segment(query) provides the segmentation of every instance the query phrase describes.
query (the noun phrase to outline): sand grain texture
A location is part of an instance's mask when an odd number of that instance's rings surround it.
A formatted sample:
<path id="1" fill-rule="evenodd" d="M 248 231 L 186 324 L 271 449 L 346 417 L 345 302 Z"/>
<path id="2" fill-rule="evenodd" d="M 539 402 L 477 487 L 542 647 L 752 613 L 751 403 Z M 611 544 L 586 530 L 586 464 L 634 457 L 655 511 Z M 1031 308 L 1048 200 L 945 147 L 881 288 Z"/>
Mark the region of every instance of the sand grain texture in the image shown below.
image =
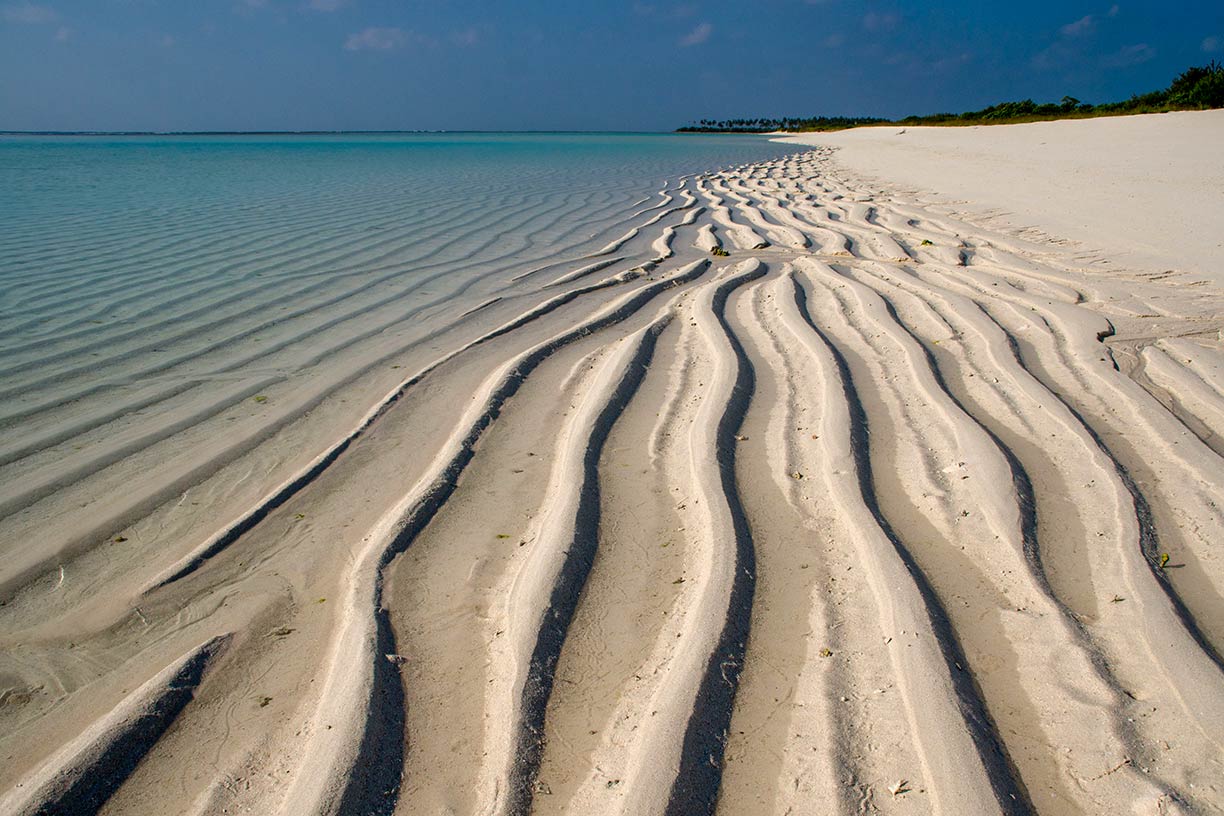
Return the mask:
<path id="1" fill-rule="evenodd" d="M 1155 274 L 1133 249 L 1108 266 L 1106 232 L 1064 236 L 1101 244 L 1094 255 L 863 179 L 853 157 L 822 147 L 773 161 L 674 181 L 540 266 L 502 269 L 474 291 L 415 310 L 416 329 L 329 334 L 324 312 L 310 312 L 301 333 L 346 350 L 306 386 L 279 385 L 265 405 L 263 383 L 141 378 L 140 372 L 180 362 L 123 356 L 124 403 L 88 378 L 52 388 L 68 357 L 10 366 L 0 489 L 6 559 L 0 584 L 0 811 L 6 813 L 517 814 L 1070 813 L 1215 813 L 1224 810 L 1224 395 L 1219 255 L 1201 245 L 1179 258 L 1176 232 L 1144 246 L 1170 266 L 1217 263 L 1197 276 Z M 1092 124 L 1102 157 L 1115 135 L 1127 164 L 1134 121 Z M 994 152 L 1060 139 L 1061 129 L 1001 131 Z M 65 444 L 109 428 L 101 441 L 67 455 Z M 153 414 L 121 429 L 108 424 L 142 406 Z M 237 407 L 251 415 L 221 426 L 215 413 Z M 1215 114 L 1190 123 L 1216 129 Z"/>

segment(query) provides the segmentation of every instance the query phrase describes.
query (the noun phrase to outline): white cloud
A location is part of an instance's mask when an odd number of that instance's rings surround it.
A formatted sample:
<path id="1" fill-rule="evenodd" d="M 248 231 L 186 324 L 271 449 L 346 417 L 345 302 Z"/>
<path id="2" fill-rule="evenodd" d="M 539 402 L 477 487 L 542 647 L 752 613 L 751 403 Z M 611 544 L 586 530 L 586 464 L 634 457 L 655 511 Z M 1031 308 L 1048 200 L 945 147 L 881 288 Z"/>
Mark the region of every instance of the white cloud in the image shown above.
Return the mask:
<path id="1" fill-rule="evenodd" d="M 707 22 L 703 22 L 697 26 L 688 34 L 679 41 L 679 45 L 683 47 L 695 46 L 707 42 L 713 31 L 713 25 Z"/>
<path id="2" fill-rule="evenodd" d="M 1107 67 L 1120 68 L 1145 63 L 1156 57 L 1156 51 L 1145 42 L 1125 47 L 1105 58 L 1103 62 Z"/>
<path id="3" fill-rule="evenodd" d="M 1059 29 L 1060 34 L 1066 37 L 1076 37 L 1084 35 L 1088 33 L 1094 28 L 1095 24 L 1093 15 L 1089 14 L 1071 23 L 1066 24 Z"/>
<path id="4" fill-rule="evenodd" d="M 361 31 L 350 35 L 345 42 L 344 49 L 351 51 L 371 50 L 386 51 L 396 49 L 408 43 L 410 34 L 402 29 L 394 27 L 369 27 Z"/>
<path id="5" fill-rule="evenodd" d="M 0 9 L 0 13 L 6 21 L 15 23 L 36 24 L 54 22 L 59 18 L 59 14 L 53 9 L 47 6 L 37 5 L 27 2 L 3 5 Z"/>
<path id="6" fill-rule="evenodd" d="M 54 40 L 61 43 L 69 41 L 72 35 L 72 29 L 61 25 L 57 30 L 54 36 Z"/>
<path id="7" fill-rule="evenodd" d="M 1224 44 L 1218 36 L 1209 36 L 1204 38 L 1201 44 L 1201 50 L 1207 53 L 1212 53 L 1217 51 L 1224 50 Z"/>

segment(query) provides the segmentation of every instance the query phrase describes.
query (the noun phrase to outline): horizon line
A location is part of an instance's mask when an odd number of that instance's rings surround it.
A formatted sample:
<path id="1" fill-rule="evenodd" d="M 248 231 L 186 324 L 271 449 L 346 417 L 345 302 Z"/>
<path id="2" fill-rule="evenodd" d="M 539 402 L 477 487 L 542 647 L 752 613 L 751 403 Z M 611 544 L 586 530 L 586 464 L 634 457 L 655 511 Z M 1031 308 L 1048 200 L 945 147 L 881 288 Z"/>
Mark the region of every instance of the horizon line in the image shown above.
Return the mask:
<path id="1" fill-rule="evenodd" d="M 227 136 L 272 135 L 409 135 L 432 134 L 654 134 L 675 134 L 678 130 L 579 130 L 557 129 L 496 130 L 443 129 L 426 130 L 191 130 L 0 130 L 0 136 L 24 135 L 63 136 Z"/>

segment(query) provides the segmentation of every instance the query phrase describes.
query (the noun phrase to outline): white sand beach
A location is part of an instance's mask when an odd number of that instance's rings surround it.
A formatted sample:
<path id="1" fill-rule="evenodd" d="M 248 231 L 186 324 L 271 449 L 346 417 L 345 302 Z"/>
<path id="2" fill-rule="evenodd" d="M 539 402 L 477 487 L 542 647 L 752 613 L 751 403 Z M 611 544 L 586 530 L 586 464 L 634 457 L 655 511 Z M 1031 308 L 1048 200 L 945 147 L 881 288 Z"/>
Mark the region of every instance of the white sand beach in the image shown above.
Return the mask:
<path id="1" fill-rule="evenodd" d="M 1186 814 L 1224 811 L 1224 110 L 985 128 L 876 128 L 798 137 L 813 149 L 769 162 L 675 180 L 620 218 L 619 239 L 581 257 L 562 255 L 425 308 L 415 322 L 364 336 L 326 369 L 273 386 L 219 377 L 188 393 L 152 377 L 113 397 L 47 378 L 11 381 L 0 483 L 0 814 L 725 814 Z M 58 371 L 54 348 L 38 364 Z"/>
<path id="2" fill-rule="evenodd" d="M 1032 237 L 1057 237 L 1074 243 L 1082 263 L 1096 253 L 1103 261 L 1155 268 L 1168 267 L 1221 281 L 1224 252 L 1224 209 L 1220 204 L 1220 190 L 1224 188 L 1224 162 L 1217 144 L 1224 129 L 1224 111 L 1215 110 L 1033 123 L 1003 127 L 903 127 L 863 128 L 829 134 L 788 137 L 786 141 L 837 147 L 839 164 L 931 202 L 982 218 L 993 216 L 987 223 L 1028 231 Z"/>

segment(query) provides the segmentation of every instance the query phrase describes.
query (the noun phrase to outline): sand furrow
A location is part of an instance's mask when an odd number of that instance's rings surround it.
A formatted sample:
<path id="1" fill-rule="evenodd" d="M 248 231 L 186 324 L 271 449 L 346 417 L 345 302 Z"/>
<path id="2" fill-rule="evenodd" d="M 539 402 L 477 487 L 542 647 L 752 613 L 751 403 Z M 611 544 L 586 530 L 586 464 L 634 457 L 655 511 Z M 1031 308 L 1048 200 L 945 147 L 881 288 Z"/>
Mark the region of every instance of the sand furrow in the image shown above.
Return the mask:
<path id="1" fill-rule="evenodd" d="M 573 812 L 573 797 L 586 778 L 591 777 L 590 791 L 607 795 L 627 783 L 619 769 L 599 762 L 599 746 L 613 736 L 621 719 L 615 712 L 649 674 L 652 648 L 669 642 L 660 635 L 683 588 L 686 541 L 680 516 L 688 503 L 671 478 L 675 447 L 684 437 L 682 426 L 694 402 L 689 385 L 705 379 L 706 361 L 697 357 L 690 325 L 674 319 L 662 337 L 637 395 L 613 428 L 599 465 L 600 509 L 599 550 L 562 650 L 546 721 L 546 744 L 533 811 L 539 814 Z M 681 302 L 691 297 L 691 291 L 680 296 Z"/>
<path id="2" fill-rule="evenodd" d="M 1101 652 L 1103 644 L 1055 593 L 1046 566 L 1051 561 L 1062 569 L 1067 557 L 1057 550 L 1054 559 L 1043 559 L 1039 528 L 1048 533 L 1065 519 L 1040 524 L 1038 514 L 1055 501 L 1045 493 L 1039 506 L 1029 474 L 1017 455 L 990 426 L 1000 426 L 999 433 L 1008 433 L 1006 418 L 1043 389 L 1031 383 L 1011 383 L 1028 376 L 1006 357 L 1006 343 L 994 337 L 1003 359 L 980 346 L 971 354 L 979 329 L 971 323 L 975 308 L 963 303 L 957 308 L 932 310 L 950 322 L 936 324 L 934 342 L 917 351 L 926 357 L 937 381 L 957 408 L 975 420 L 1009 463 L 1016 502 L 1020 510 L 1023 552 L 1036 589 L 1053 601 L 1053 606 L 1031 597 L 1022 606 L 1027 615 L 1013 617 L 1006 628 L 1017 631 L 1014 643 L 1041 643 L 1040 649 L 1024 650 L 1018 662 L 1017 680 L 1045 725 L 1044 731 L 1063 745 L 1072 746 L 1079 768 L 1045 763 L 1018 747 L 1016 757 L 1037 808 L 1072 806 L 1079 794 L 1061 783 L 1062 777 L 1085 778 L 1091 769 L 1133 749 L 1136 731 L 1119 711 L 1125 704 L 1124 688 Z M 994 391 L 988 410 L 953 395 L 932 350 L 944 352 L 945 364 L 958 372 L 959 386 L 978 394 Z M 1089 737 L 1077 726 L 1062 728 L 1055 713 L 1083 706 L 1071 722 L 1112 719 L 1114 734 L 1108 739 L 1100 732 Z M 1080 807 L 1091 809 L 1120 807 L 1134 791 L 1114 792 L 1102 783 Z M 917 342 L 919 334 L 907 326 L 924 324 L 921 320 L 902 321 L 893 308 L 891 286 L 878 286 L 894 318 Z M 1098 468 L 1087 476 L 1063 474 L 1058 477 L 1063 485 L 1109 477 Z M 989 357 L 988 365 L 972 365 L 976 376 L 959 372 L 959 367 L 978 355 Z M 919 288 L 914 292 L 928 305 L 940 304 L 938 295 Z M 1034 453 L 1037 468 L 1066 467 Z M 1077 604 L 1080 614 L 1093 614 L 1099 603 Z M 1061 589 L 1071 577 L 1062 572 L 1053 578 Z M 1041 669 L 1051 653 L 1058 655 L 1057 664 Z M 1063 699 L 1069 686 L 1075 687 L 1071 705 Z M 1021 732 L 1024 728 L 1002 723 L 1005 732 Z M 881 275 L 876 281 L 902 282 L 891 275 Z M 949 345 L 960 345 L 963 354 L 952 354 Z M 1156 799 L 1163 790 L 1155 788 L 1148 794 Z M 989 692 L 992 684 L 981 680 L 980 685 Z M 1098 575 L 1102 582 L 1117 578 Z M 994 558 L 999 569 L 1004 559 Z M 1042 473 L 1043 482 L 1053 475 Z M 1109 525 L 1107 516 L 1098 524 Z"/>
<path id="3" fill-rule="evenodd" d="M 1217 470 L 1218 455 L 1187 430 L 1134 381 L 1121 375 L 1105 356 L 1099 340 L 1113 331 L 1071 306 L 1043 301 L 1020 292 L 1000 292 L 988 310 L 1009 330 L 1027 364 L 1095 439 L 1095 443 L 1108 458 L 1131 498 L 1139 529 L 1139 544 L 1148 572 L 1168 598 L 1176 615 L 1210 661 L 1221 667 L 1219 619 L 1221 564 L 1203 544 L 1202 533 L 1219 527 L 1223 521 L 1217 496 L 1219 489 L 1209 474 Z M 1187 470 L 1198 475 L 1189 488 L 1172 495 L 1159 487 L 1172 473 L 1184 474 Z M 1161 568 L 1162 553 L 1175 551 L 1194 566 L 1182 576 Z M 1196 534 L 1187 535 L 1180 524 L 1158 523 L 1158 516 L 1170 511 L 1193 522 Z M 1138 429 L 1152 443 L 1139 454 L 1120 427 Z M 1142 487 L 1131 470 L 1139 469 Z"/>
<path id="4" fill-rule="evenodd" d="M 483 398 L 476 398 L 433 466 L 366 537 L 367 545 L 354 568 L 349 593 L 344 602 L 341 631 L 334 636 L 332 654 L 328 657 L 324 690 L 320 694 L 319 709 L 314 716 L 315 730 L 281 808 L 284 813 L 339 813 L 353 784 L 355 768 L 372 762 L 377 746 L 364 737 L 379 716 L 354 716 L 350 708 L 354 701 L 376 700 L 380 695 L 380 672 L 385 662 L 378 652 L 386 623 L 380 608 L 382 569 L 411 543 L 455 489 L 457 478 L 474 456 L 476 443 L 533 368 L 555 351 L 581 337 L 624 320 L 664 290 L 694 280 L 704 272 L 709 262 L 698 261 L 608 307 L 602 313 L 501 367 L 481 390 Z M 394 779 L 379 780 L 385 789 L 398 788 L 398 767 Z M 336 726 L 319 730 L 325 722 Z"/>
<path id="5" fill-rule="evenodd" d="M 731 212 L 714 189 L 705 187 L 704 183 L 698 182 L 698 192 L 707 200 L 707 209 L 714 221 L 723 227 L 735 246 L 741 250 L 749 250 L 768 246 L 769 242 L 747 225 L 736 222 Z"/>
<path id="6" fill-rule="evenodd" d="M 701 347 L 709 356 L 709 379 L 700 383 L 702 397 L 692 410 L 687 434 L 668 449 L 667 466 L 702 475 L 691 494 L 680 497 L 685 545 L 683 574 L 670 583 L 680 589 L 648 656 L 622 694 L 605 735 L 589 761 L 592 771 L 578 788 L 567 809 L 574 812 L 661 813 L 711 813 L 717 797 L 721 758 L 751 610 L 751 542 L 735 495 L 733 434 L 750 395 L 751 374 L 739 365 L 738 343 L 728 336 L 722 312 L 730 292 L 766 272 L 759 262 L 749 260 L 728 277 L 707 283 L 682 313 L 701 337 Z"/>
<path id="7" fill-rule="evenodd" d="M 600 366 L 574 414 L 559 436 L 557 457 L 548 491 L 551 500 L 539 522 L 525 534 L 531 543 L 524 563 L 510 580 L 493 614 L 507 634 L 494 642 L 490 657 L 494 681 L 488 690 L 485 744 L 488 755 L 486 771 L 492 779 L 481 780 L 479 810 L 489 813 L 528 814 L 544 748 L 544 721 L 559 659 L 574 612 L 595 558 L 600 520 L 598 462 L 612 426 L 635 393 L 652 358 L 658 334 L 667 326 L 667 316 L 625 339 Z"/>
<path id="8" fill-rule="evenodd" d="M 184 707 L 190 703 L 212 660 L 223 650 L 229 639 L 227 635 L 212 638 L 176 660 L 132 692 L 110 711 L 49 759 L 15 788 L 0 798 L 0 810 L 13 816 L 40 816 L 54 814 L 82 814 L 98 812 Z"/>
<path id="9" fill-rule="evenodd" d="M 856 381 L 849 358 L 813 320 L 807 287 L 827 274 L 811 261 L 799 260 L 802 276 L 796 283 L 795 295 L 801 315 L 835 365 L 847 406 L 847 441 L 855 462 L 859 496 L 874 523 L 865 529 L 879 528 L 880 535 L 861 556 L 875 575 L 881 619 L 905 633 L 904 640 L 893 634 L 895 646 L 890 652 L 898 666 L 925 769 L 937 807 L 950 812 L 1024 812 L 1027 806 L 1025 795 L 1013 775 L 1010 762 L 967 668 L 968 664 L 954 628 L 935 591 L 879 505 L 867 419 Z M 906 586 L 913 587 L 906 596 L 894 597 Z"/>
<path id="10" fill-rule="evenodd" d="M 1215 371 L 1209 373 L 1196 370 L 1193 356 L 1197 350 L 1186 340 L 1166 340 L 1142 348 L 1143 375 L 1160 390 L 1165 398 L 1161 401 L 1209 447 L 1224 458 L 1224 394 Z"/>
<path id="11" fill-rule="evenodd" d="M 713 397 L 701 406 L 719 407 L 720 415 L 696 416 L 690 438 L 694 472 L 704 482 L 705 520 L 713 545 L 726 551 L 713 556 L 709 575 L 712 588 L 727 581 L 725 610 L 717 640 L 709 654 L 686 727 L 679 765 L 665 812 L 670 815 L 712 813 L 717 800 L 723 755 L 750 628 L 756 568 L 752 535 L 739 498 L 735 470 L 736 436 L 754 391 L 754 372 L 742 345 L 730 328 L 725 314 L 727 300 L 733 291 L 767 273 L 764 266 L 754 260 L 742 263 L 734 276 L 713 289 L 709 302 L 699 304 L 696 320 L 707 344 L 720 349 L 710 388 Z M 708 593 L 695 611 L 699 626 L 714 622 L 714 602 Z M 734 362 L 734 377 L 730 377 L 722 357 Z M 712 491 L 715 472 L 722 494 Z"/>
<path id="12" fill-rule="evenodd" d="M 757 393 L 739 439 L 737 467 L 746 510 L 753 523 L 760 600 L 754 604 L 753 629 L 730 730 L 719 807 L 720 813 L 783 813 L 823 809 L 852 812 L 921 765 L 908 739 L 907 719 L 886 652 L 886 636 L 875 622 L 876 610 L 852 544 L 855 534 L 830 495 L 820 488 L 823 468 L 838 468 L 820 448 L 828 416 L 838 408 L 816 398 L 824 384 L 784 325 L 779 309 L 793 308 L 793 287 L 786 271 L 755 290 L 750 304 L 741 299 L 735 326 L 743 328 L 748 352 L 758 373 Z"/>
<path id="13" fill-rule="evenodd" d="M 123 498 L 107 503 L 105 514 L 93 518 L 89 527 L 61 545 L 57 551 L 30 553 L 42 561 L 19 560 L 0 583 L 6 595 L 104 536 L 113 535 L 157 505 L 172 498 L 264 440 L 318 405 L 324 398 L 362 372 L 342 371 L 343 380 L 322 393 L 309 394 L 305 403 L 282 405 L 275 421 L 266 421 L 247 436 L 230 430 L 228 442 L 203 463 L 196 456 L 174 471 L 175 458 L 156 456 L 151 470 L 138 469 L 138 476 L 125 480 Z M 155 587 L 188 574 L 233 542 L 325 470 L 391 406 L 433 369 L 471 348 L 518 329 L 584 295 L 617 285 L 622 280 L 612 278 L 562 293 L 497 328 L 425 365 L 420 371 L 399 383 L 362 416 L 351 430 L 323 450 L 279 486 L 242 511 L 241 515 L 217 530 L 149 585 Z M 63 477 L 54 472 L 49 485 L 23 485 L 27 498 L 39 499 L 58 487 Z M 141 447 L 128 446 L 111 459 L 131 468 Z M 146 427 L 144 441 L 151 443 L 166 438 L 168 434 L 150 433 Z M 146 490 L 136 489 L 140 480 L 149 483 Z"/>
<path id="14" fill-rule="evenodd" d="M 801 249 L 807 247 L 807 240 L 801 232 L 790 227 L 767 221 L 751 199 L 744 195 L 747 191 L 735 183 L 733 179 L 727 179 L 721 183 L 715 182 L 714 189 L 736 202 L 735 211 L 764 234 L 770 243 Z"/>

